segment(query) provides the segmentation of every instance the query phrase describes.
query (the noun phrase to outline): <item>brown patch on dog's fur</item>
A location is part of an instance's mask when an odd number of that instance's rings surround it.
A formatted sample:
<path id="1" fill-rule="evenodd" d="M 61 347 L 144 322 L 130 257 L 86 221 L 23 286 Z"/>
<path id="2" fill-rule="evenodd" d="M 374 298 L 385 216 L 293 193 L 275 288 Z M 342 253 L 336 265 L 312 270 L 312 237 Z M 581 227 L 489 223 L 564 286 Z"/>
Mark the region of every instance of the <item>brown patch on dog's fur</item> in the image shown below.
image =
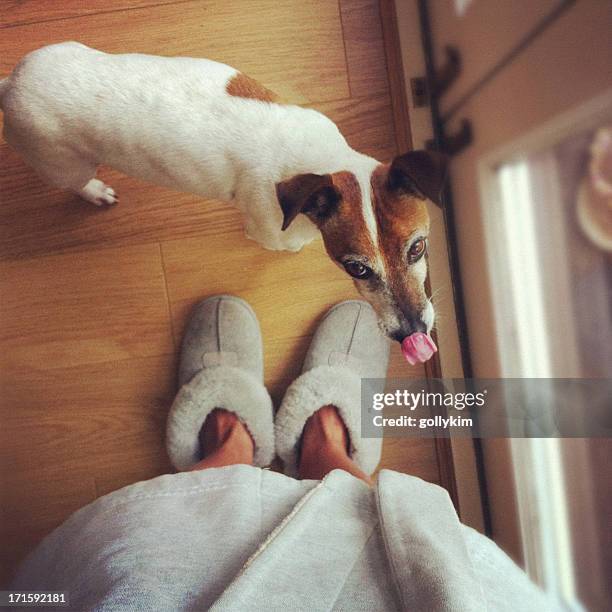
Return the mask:
<path id="1" fill-rule="evenodd" d="M 342 196 L 337 210 L 321 227 L 326 249 L 330 256 L 336 261 L 340 261 L 342 256 L 351 253 L 363 255 L 374 259 L 376 255 L 376 249 L 369 236 L 363 213 L 361 188 L 354 174 L 346 170 L 332 174 L 333 185 L 340 191 Z"/>
<path id="2" fill-rule="evenodd" d="M 411 304 L 421 308 L 424 297 L 422 284 L 412 275 L 406 273 L 408 265 L 405 255 L 406 240 L 420 228 L 426 236 L 429 229 L 429 216 L 425 202 L 418 197 L 389 189 L 387 183 L 389 165 L 380 165 L 371 176 L 372 202 L 377 223 L 377 235 L 379 250 L 387 273 L 389 286 L 399 304 Z"/>
<path id="3" fill-rule="evenodd" d="M 244 98 L 254 99 L 267 102 L 276 102 L 278 99 L 277 95 L 254 79 L 242 73 L 238 73 L 231 78 L 226 87 L 227 93 L 232 96 Z"/>

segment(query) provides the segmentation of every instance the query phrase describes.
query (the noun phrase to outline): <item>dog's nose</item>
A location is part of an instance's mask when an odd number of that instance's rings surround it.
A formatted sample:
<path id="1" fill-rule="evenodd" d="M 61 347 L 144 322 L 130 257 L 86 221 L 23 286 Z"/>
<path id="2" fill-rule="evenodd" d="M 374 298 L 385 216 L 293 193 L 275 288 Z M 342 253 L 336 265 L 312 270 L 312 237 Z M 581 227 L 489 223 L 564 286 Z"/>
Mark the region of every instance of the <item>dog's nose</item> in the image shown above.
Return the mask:
<path id="1" fill-rule="evenodd" d="M 400 328 L 390 334 L 393 339 L 401 343 L 405 338 L 416 332 L 420 332 L 427 333 L 427 325 L 420 319 L 411 319 L 402 321 Z"/>

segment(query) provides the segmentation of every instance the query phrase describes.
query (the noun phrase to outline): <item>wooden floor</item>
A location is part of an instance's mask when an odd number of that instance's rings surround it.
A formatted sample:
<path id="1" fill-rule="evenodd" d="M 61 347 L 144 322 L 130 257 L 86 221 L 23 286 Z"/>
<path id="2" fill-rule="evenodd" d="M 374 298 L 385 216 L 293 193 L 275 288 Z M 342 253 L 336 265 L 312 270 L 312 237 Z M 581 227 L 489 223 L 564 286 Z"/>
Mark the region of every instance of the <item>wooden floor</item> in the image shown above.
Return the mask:
<path id="1" fill-rule="evenodd" d="M 3 141 L 0 145 L 1 305 L 1 438 L 0 442 L 2 522 L 0 535 L 4 582 L 23 555 L 72 512 L 101 495 L 125 485 L 171 471 L 164 449 L 163 432 L 167 410 L 175 392 L 176 349 L 189 308 L 204 296 L 228 292 L 247 299 L 259 316 L 264 337 L 266 382 L 277 404 L 289 382 L 296 376 L 317 320 L 334 302 L 357 295 L 350 280 L 325 257 L 320 241 L 297 254 L 267 252 L 243 237 L 238 212 L 222 204 L 148 185 L 103 168 L 100 175 L 121 194 L 119 206 L 100 210 L 43 183 Z M 336 121 L 354 148 L 386 161 L 396 153 L 398 137 L 394 124 L 378 1 L 374 0 L 316 0 L 224 2 L 132 0 L 52 1 L 21 0 L 1 3 L 0 75 L 6 75 L 23 54 L 43 44 L 74 39 L 109 52 L 139 52 L 207 57 L 232 64 L 281 94 L 284 99 L 319 109 Z M 383 464 L 439 483 L 440 477 L 433 440 L 395 440 L 385 443 Z M 423 370 L 405 366 L 395 346 L 390 372 L 403 376 L 423 376 Z"/>

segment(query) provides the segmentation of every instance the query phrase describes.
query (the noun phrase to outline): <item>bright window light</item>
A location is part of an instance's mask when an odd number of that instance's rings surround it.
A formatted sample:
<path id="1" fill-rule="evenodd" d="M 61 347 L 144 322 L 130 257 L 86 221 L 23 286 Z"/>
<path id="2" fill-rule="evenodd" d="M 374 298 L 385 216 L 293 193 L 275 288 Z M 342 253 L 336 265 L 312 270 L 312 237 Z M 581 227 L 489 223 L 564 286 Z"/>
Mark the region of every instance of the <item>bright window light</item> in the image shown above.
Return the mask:
<path id="1" fill-rule="evenodd" d="M 536 232 L 533 211 L 536 204 L 532 201 L 529 178 L 529 167 L 526 160 L 502 166 L 499 172 L 499 178 L 501 189 L 503 220 L 502 225 L 505 237 L 507 269 L 510 279 L 512 302 L 517 335 L 520 370 L 520 376 L 534 378 L 543 378 L 551 376 L 550 360 L 543 303 Z"/>
<path id="2" fill-rule="evenodd" d="M 541 378 L 543 384 L 554 375 L 551 359 L 548 329 L 538 248 L 536 206 L 542 207 L 545 203 L 534 201 L 531 185 L 529 158 L 524 159 L 504 165 L 497 171 L 499 210 L 495 211 L 496 226 L 488 228 L 498 240 L 490 241 L 490 249 L 496 249 L 488 255 L 495 258 L 497 270 L 502 272 L 496 306 L 505 321 L 504 332 L 508 337 L 500 339 L 504 350 L 512 354 L 504 359 L 506 377 Z M 576 605 L 576 594 L 560 443 L 558 439 L 512 439 L 511 443 L 523 544 L 527 570 L 533 578 L 571 609 Z"/>

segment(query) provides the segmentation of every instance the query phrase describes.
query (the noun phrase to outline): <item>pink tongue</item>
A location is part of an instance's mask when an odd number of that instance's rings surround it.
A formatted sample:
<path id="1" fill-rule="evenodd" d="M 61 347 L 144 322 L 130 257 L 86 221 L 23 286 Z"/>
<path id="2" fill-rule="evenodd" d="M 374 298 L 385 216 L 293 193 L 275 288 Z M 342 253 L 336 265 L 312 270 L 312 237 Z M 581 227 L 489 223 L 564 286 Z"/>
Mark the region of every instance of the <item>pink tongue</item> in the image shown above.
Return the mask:
<path id="1" fill-rule="evenodd" d="M 421 332 L 416 332 L 403 339 L 401 344 L 402 352 L 406 360 L 412 365 L 414 365 L 419 362 L 424 363 L 437 351 L 437 347 L 429 335 Z"/>

